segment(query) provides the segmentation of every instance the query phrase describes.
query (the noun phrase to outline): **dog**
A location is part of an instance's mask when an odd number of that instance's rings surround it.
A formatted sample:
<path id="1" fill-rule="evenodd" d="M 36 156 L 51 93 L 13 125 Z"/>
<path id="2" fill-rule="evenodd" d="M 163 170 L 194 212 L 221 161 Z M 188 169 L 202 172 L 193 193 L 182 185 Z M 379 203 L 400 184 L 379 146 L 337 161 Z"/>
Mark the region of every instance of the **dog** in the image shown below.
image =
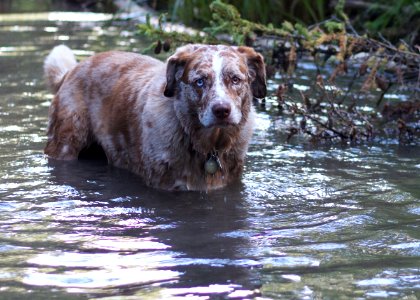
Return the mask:
<path id="1" fill-rule="evenodd" d="M 237 180 L 241 175 L 247 150 L 253 131 L 254 120 L 253 97 L 262 98 L 266 96 L 266 76 L 263 56 L 251 48 L 220 45 L 191 44 L 179 48 L 167 59 L 166 63 L 148 56 L 127 52 L 113 51 L 96 54 L 78 63 L 71 49 L 63 45 L 55 47 L 44 61 L 45 78 L 54 96 L 49 110 L 48 139 L 44 152 L 50 158 L 60 160 L 77 160 L 80 152 L 96 142 L 103 148 L 109 164 L 129 170 L 140 175 L 146 184 L 155 188 L 174 191 L 179 190 L 206 191 L 223 187 Z"/>

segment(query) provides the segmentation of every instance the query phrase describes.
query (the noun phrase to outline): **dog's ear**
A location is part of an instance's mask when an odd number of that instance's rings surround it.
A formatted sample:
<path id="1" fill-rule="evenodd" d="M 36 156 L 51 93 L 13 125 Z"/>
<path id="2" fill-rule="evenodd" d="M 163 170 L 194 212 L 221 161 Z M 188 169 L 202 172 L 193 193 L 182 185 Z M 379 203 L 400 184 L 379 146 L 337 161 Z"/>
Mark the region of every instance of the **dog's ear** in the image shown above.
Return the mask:
<path id="1" fill-rule="evenodd" d="M 184 68 L 189 58 L 189 53 L 190 55 L 192 48 L 191 50 L 189 46 L 185 46 L 178 49 L 175 54 L 169 57 L 167 61 L 166 78 L 166 85 L 164 91 L 164 96 L 169 97 L 173 97 L 177 89 L 178 83 L 182 76 L 184 71 Z"/>
<path id="2" fill-rule="evenodd" d="M 169 97 L 174 97 L 177 86 L 177 82 L 180 78 L 180 74 L 185 64 L 185 61 L 180 60 L 176 55 L 170 56 L 167 62 L 166 77 L 166 83 L 164 91 L 164 96 Z"/>
<path id="3" fill-rule="evenodd" d="M 251 79 L 252 80 L 251 85 L 251 89 L 254 97 L 259 98 L 263 98 L 267 95 L 266 78 L 266 73 L 264 61 L 263 56 L 255 51 L 255 50 L 249 47 L 242 46 L 238 47 L 238 51 L 245 56 L 249 70 Z"/>

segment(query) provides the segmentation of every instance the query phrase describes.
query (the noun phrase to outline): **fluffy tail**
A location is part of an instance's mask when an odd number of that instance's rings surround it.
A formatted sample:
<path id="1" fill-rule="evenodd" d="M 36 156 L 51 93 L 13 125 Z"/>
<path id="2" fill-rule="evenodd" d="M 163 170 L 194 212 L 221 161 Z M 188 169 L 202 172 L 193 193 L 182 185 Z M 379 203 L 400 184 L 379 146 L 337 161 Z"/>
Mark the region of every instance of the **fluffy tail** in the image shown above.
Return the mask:
<path id="1" fill-rule="evenodd" d="M 62 84 L 62 80 L 67 72 L 73 68 L 77 63 L 76 59 L 71 49 L 64 45 L 61 45 L 54 47 L 50 54 L 46 58 L 44 62 L 44 75 L 46 79 L 48 85 L 52 92 L 56 93 Z"/>

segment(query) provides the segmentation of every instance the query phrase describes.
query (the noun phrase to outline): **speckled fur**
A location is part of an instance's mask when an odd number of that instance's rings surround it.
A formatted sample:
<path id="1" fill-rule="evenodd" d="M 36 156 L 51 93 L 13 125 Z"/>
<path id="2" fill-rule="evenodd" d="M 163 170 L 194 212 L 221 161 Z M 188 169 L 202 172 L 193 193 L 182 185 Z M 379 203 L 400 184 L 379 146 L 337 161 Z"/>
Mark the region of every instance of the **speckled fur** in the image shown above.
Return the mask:
<path id="1" fill-rule="evenodd" d="M 196 45 L 189 45 L 180 48 L 164 63 L 150 57 L 131 53 L 113 51 L 97 54 L 77 64 L 69 49 L 64 46 L 55 47 L 44 63 L 45 76 L 52 91 L 56 92 L 49 111 L 48 141 L 44 152 L 51 158 L 65 160 L 77 160 L 80 151 L 94 142 L 99 143 L 104 150 L 109 163 L 115 166 L 128 169 L 140 175 L 149 186 L 169 190 L 208 190 L 222 187 L 239 178 L 243 168 L 244 160 L 253 129 L 254 113 L 251 102 L 253 96 L 260 98 L 266 96 L 265 69 L 262 56 L 249 47 L 239 47 Z M 210 154 L 215 149 L 218 153 L 223 168 L 212 175 L 206 174 L 204 164 Z M 224 103 L 232 109 L 229 117 L 222 120 L 215 118 L 211 108 L 218 103 Z M 205 82 L 200 88 L 196 83 L 201 77 Z"/>

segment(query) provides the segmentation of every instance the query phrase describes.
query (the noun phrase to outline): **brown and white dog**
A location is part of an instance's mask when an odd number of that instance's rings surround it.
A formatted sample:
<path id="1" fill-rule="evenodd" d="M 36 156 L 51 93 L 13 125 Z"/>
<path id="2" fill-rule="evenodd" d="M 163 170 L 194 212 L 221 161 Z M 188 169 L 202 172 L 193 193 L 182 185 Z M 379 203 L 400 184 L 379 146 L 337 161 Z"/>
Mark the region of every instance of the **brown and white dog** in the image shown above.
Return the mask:
<path id="1" fill-rule="evenodd" d="M 44 62 L 44 71 L 50 87 L 55 94 L 49 112 L 48 139 L 45 152 L 51 158 L 63 160 L 76 160 L 81 150 L 96 142 L 103 148 L 109 163 L 115 166 L 128 169 L 140 175 L 149 186 L 169 190 L 208 190 L 222 187 L 238 178 L 241 174 L 248 145 L 253 131 L 254 115 L 252 104 L 253 97 L 262 98 L 266 96 L 265 68 L 262 56 L 251 48 L 241 47 L 198 45 L 189 45 L 179 48 L 165 63 L 150 57 L 132 53 L 113 51 L 98 54 L 78 63 L 69 47 L 61 45 L 54 48 Z"/>

